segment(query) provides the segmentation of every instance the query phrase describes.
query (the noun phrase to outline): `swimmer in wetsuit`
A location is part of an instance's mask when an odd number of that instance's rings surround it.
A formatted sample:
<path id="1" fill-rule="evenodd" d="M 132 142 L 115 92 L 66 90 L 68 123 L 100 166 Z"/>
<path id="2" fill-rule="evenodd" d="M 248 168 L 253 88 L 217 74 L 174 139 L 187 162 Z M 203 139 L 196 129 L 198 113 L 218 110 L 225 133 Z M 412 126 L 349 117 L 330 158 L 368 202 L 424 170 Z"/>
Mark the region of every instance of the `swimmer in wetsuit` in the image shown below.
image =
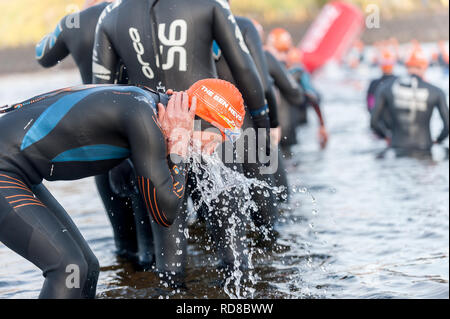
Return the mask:
<path id="1" fill-rule="evenodd" d="M 383 73 L 382 77 L 374 80 L 370 84 L 367 93 L 367 107 L 369 112 L 372 112 L 376 104 L 376 98 L 377 90 L 381 87 L 386 83 L 396 78 L 396 77 L 393 73 L 394 66 L 397 63 L 394 56 L 390 51 L 385 49 L 382 53 L 381 58 L 377 60 L 380 67 Z M 384 112 L 384 124 L 387 129 L 391 128 L 392 124 L 392 120 L 388 112 Z"/>
<path id="2" fill-rule="evenodd" d="M 389 144 L 396 152 L 397 156 L 409 156 L 430 157 L 433 143 L 441 143 L 449 136 L 449 112 L 445 93 L 440 89 L 426 82 L 423 78 L 428 66 L 428 62 L 421 49 L 416 49 L 406 62 L 409 75 L 398 79 L 393 79 L 382 86 L 378 91 L 376 98 L 376 105 L 372 112 L 371 126 L 379 135 L 387 140 Z M 432 140 L 430 129 L 430 124 L 432 115 L 435 108 L 437 108 L 443 122 L 443 129 L 436 141 Z M 392 127 L 388 130 L 383 119 L 384 112 L 388 112 L 392 120 Z"/>
<path id="3" fill-rule="evenodd" d="M 193 125 L 195 106 L 189 112 L 187 98 L 176 92 L 164 113 L 162 104 L 158 105 L 161 115 L 157 116 L 157 104 L 160 100 L 160 95 L 137 87 L 121 86 L 84 86 L 55 91 L 12 106 L 0 120 L 0 241 L 14 251 L 33 263 L 43 271 L 45 280 L 40 298 L 94 298 L 99 270 L 98 261 L 65 211 L 43 189 L 42 180 L 74 180 L 104 173 L 115 167 L 125 160 L 130 158 L 135 170 L 140 192 L 146 204 L 148 214 L 160 225 L 168 228 L 175 220 L 182 202 L 186 176 L 186 165 L 183 160 L 188 151 L 166 138 L 179 126 L 189 130 Z M 73 286 L 66 285 L 69 270 L 78 275 L 78 283 Z M 180 145 L 189 144 L 190 134 L 184 134 L 186 140 Z M 171 123 L 175 119 L 177 125 Z"/>
<path id="4" fill-rule="evenodd" d="M 72 55 L 78 67 L 83 83 L 89 85 L 92 81 L 92 49 L 94 45 L 95 37 L 95 30 L 97 23 L 99 17 L 110 1 L 95 1 L 100 3 L 90 7 L 80 12 L 68 15 L 61 19 L 53 32 L 43 37 L 36 47 L 36 58 L 39 64 L 46 68 L 53 67 L 65 59 L 68 55 Z"/>
<path id="5" fill-rule="evenodd" d="M 205 78 L 218 78 L 212 52 L 213 40 L 217 42 L 229 64 L 237 85 L 244 97 L 255 127 L 269 129 L 270 123 L 263 87 L 256 68 L 227 2 L 223 0 L 193 0 L 189 1 L 179 0 L 131 0 L 123 1 L 119 0 L 107 7 L 100 18 L 97 27 L 93 58 L 93 83 L 114 83 L 116 71 L 117 61 L 121 60 L 127 71 L 130 83 L 143 85 L 162 91 L 169 87 L 178 90 L 185 90 L 198 80 Z M 168 230 L 153 226 L 157 248 L 156 255 L 156 268 L 164 272 L 183 274 L 185 269 L 186 243 L 181 243 L 183 254 L 177 256 L 163 251 L 173 252 L 173 240 L 178 236 L 178 232 L 187 226 L 186 216 L 180 216 L 176 226 Z M 222 247 L 221 264 L 234 265 L 234 255 L 230 247 Z M 228 224 L 226 214 L 219 215 L 224 226 Z M 218 236 L 225 238 L 225 232 Z M 222 206 L 227 201 L 220 200 Z M 220 230 L 224 231 L 227 227 L 223 226 Z M 239 164 L 236 170 L 242 170 Z M 182 236 L 182 242 L 187 239 Z"/>
<path id="6" fill-rule="evenodd" d="M 54 32 L 45 36 L 36 47 L 36 60 L 44 67 L 53 67 L 71 54 L 77 64 L 83 83 L 92 84 L 92 54 L 95 38 L 95 31 L 99 17 L 111 1 L 90 0 L 85 3 L 85 9 L 80 12 L 66 16 L 58 24 Z M 134 195 L 124 196 L 113 191 L 110 184 L 110 177 L 107 173 L 94 177 L 97 187 L 112 225 L 117 250 L 117 255 L 135 262 L 140 269 L 147 269 L 151 267 L 154 261 L 153 239 L 150 225 L 145 217 L 146 212 L 142 201 Z M 116 82 L 122 84 L 128 83 L 123 68 L 119 68 Z"/>
<path id="7" fill-rule="evenodd" d="M 244 17 L 236 17 L 236 21 L 242 33 L 244 41 L 247 46 L 256 65 L 263 84 L 266 98 L 268 102 L 271 128 L 271 132 L 279 129 L 278 112 L 278 104 L 272 80 L 270 76 L 263 47 L 262 42 L 257 29 L 252 21 Z M 275 195 L 271 193 L 266 196 L 255 188 L 252 191 L 252 196 L 258 208 L 256 212 L 252 212 L 254 222 L 257 227 L 264 226 L 269 229 L 273 229 L 278 213 L 275 203 Z M 288 185 L 282 158 L 278 157 L 278 170 L 274 175 L 260 173 L 261 164 L 257 163 L 249 163 L 249 160 L 243 162 L 243 170 L 245 175 L 250 178 L 255 178 L 266 182 L 270 185 L 275 185 L 275 177 L 279 182 L 277 186 L 284 186 L 287 194 Z M 213 48 L 217 71 L 220 78 L 232 83 L 236 83 L 227 61 L 222 54 L 220 47 L 215 43 Z M 254 127 L 249 116 L 244 123 L 244 127 L 247 129 Z M 245 151 L 255 152 L 255 149 L 248 150 L 252 147 L 247 143 Z M 243 158 L 247 158 L 246 154 L 242 154 Z"/>
<path id="8" fill-rule="evenodd" d="M 382 52 L 382 56 L 380 60 L 378 60 L 378 64 L 380 67 L 383 73 L 382 77 L 377 79 L 372 80 L 369 86 L 367 93 L 367 107 L 370 113 L 376 105 L 375 100 L 376 90 L 385 83 L 394 78 L 393 70 L 396 63 L 397 63 L 393 55 L 390 51 L 386 50 Z"/>
<path id="9" fill-rule="evenodd" d="M 98 261 L 65 211 L 48 192 L 42 184 L 42 180 L 73 180 L 104 173 L 111 170 L 127 160 L 132 165 L 136 189 L 145 202 L 147 213 L 160 227 L 169 227 L 174 223 L 184 201 L 187 167 L 186 159 L 192 135 L 193 144 L 201 146 L 201 151 L 215 149 L 229 133 L 240 128 L 245 112 L 242 97 L 237 89 L 229 83 L 205 80 L 194 84 L 194 94 L 174 93 L 166 108 L 157 102 L 167 100 L 163 95 L 143 88 L 124 86 L 88 86 L 64 89 L 42 95 L 2 110 L 9 112 L 0 119 L 0 230 L 0 240 L 7 246 L 42 269 L 46 279 L 40 297 L 45 298 L 94 298 L 99 269 Z M 193 132 L 195 114 L 210 123 L 214 122 L 219 132 Z M 200 90 L 195 89 L 201 86 L 209 92 L 219 94 L 236 112 L 229 112 L 229 108 L 215 102 L 214 95 L 205 96 Z M 80 284 L 73 287 L 66 286 L 69 268 L 78 270 Z M 202 101 L 197 109 L 196 97 Z M 189 100 L 193 105 L 189 111 Z"/>

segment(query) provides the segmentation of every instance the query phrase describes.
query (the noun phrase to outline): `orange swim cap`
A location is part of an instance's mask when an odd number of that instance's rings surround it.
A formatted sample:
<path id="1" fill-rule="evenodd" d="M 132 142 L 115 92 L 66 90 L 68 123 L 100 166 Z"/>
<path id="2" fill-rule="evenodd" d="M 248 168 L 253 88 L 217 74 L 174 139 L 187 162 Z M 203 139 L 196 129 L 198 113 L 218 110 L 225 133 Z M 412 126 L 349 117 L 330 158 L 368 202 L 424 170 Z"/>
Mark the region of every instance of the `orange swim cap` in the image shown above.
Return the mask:
<path id="1" fill-rule="evenodd" d="M 289 52 L 287 56 L 287 63 L 289 67 L 296 65 L 302 64 L 303 58 L 303 53 L 300 49 L 296 48 L 292 48 Z"/>
<path id="2" fill-rule="evenodd" d="M 290 33 L 286 30 L 282 28 L 277 28 L 273 30 L 272 30 L 268 36 L 267 43 L 270 46 L 274 48 L 278 51 L 281 52 L 285 52 L 289 51 L 292 47 L 293 45 L 293 41 Z"/>
<path id="3" fill-rule="evenodd" d="M 222 133 L 223 136 L 234 142 L 240 135 L 240 129 L 244 123 L 245 111 L 244 100 L 239 90 L 232 84 L 226 81 L 218 79 L 205 79 L 197 82 L 191 86 L 187 92 L 191 101 L 194 96 L 197 97 L 197 106 L 196 115 L 218 128 Z"/>
<path id="4" fill-rule="evenodd" d="M 392 54 L 390 50 L 386 49 L 382 52 L 380 59 L 378 60 L 381 68 L 384 73 L 392 73 L 396 60 L 394 54 Z"/>
<path id="5" fill-rule="evenodd" d="M 407 67 L 414 67 L 418 68 L 425 69 L 428 67 L 428 60 L 420 47 L 418 47 L 413 50 L 411 54 L 405 63 Z"/>

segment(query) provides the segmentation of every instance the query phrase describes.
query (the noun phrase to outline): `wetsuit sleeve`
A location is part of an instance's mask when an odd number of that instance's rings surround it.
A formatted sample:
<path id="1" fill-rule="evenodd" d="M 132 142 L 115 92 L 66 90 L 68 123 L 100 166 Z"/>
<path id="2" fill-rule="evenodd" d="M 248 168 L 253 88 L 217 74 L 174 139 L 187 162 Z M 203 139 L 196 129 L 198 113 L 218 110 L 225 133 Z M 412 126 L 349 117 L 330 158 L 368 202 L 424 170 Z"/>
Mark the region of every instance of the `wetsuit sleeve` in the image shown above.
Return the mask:
<path id="1" fill-rule="evenodd" d="M 304 96 L 302 88 L 298 84 L 293 77 L 282 63 L 277 60 L 272 54 L 266 51 L 266 55 L 267 61 L 269 66 L 270 74 L 274 80 L 275 84 L 278 88 L 285 99 L 292 105 L 301 105 L 304 101 Z"/>
<path id="2" fill-rule="evenodd" d="M 437 140 L 437 143 L 442 143 L 449 135 L 449 110 L 445 94 L 442 90 L 440 90 L 438 100 L 437 106 L 441 117 L 443 121 L 443 129 Z"/>
<path id="3" fill-rule="evenodd" d="M 220 47 L 233 75 L 238 87 L 242 93 L 254 123 L 257 128 L 269 128 L 270 126 L 268 107 L 265 100 L 263 85 L 254 62 L 250 55 L 249 49 L 245 43 L 241 32 L 232 13 L 225 5 L 214 2 L 213 22 L 214 20 L 213 32 L 214 38 Z"/>
<path id="4" fill-rule="evenodd" d="M 272 80 L 271 80 L 264 51 L 262 42 L 258 32 L 252 23 L 249 20 L 249 25 L 247 25 L 244 34 L 245 41 L 252 56 L 262 81 L 264 92 L 269 109 L 270 125 L 273 129 L 279 126 L 278 113 L 278 104 Z"/>
<path id="5" fill-rule="evenodd" d="M 160 129 L 155 115 L 148 105 L 142 103 L 142 107 L 134 108 L 124 119 L 131 150 L 131 159 L 135 169 L 138 181 L 139 190 L 145 202 L 148 213 L 151 215 L 155 222 L 164 227 L 168 227 L 173 224 L 177 216 L 183 201 L 187 174 L 185 164 L 183 164 L 182 158 L 174 154 L 167 155 L 167 149 L 165 139 Z M 173 159 L 177 163 L 172 162 Z"/>
<path id="6" fill-rule="evenodd" d="M 35 50 L 36 54 L 36 59 L 40 65 L 46 68 L 52 67 L 56 65 L 70 54 L 68 49 L 64 40 L 64 23 L 67 17 L 61 20 L 52 33 L 47 34 L 36 46 Z"/>
<path id="7" fill-rule="evenodd" d="M 119 58 L 107 32 L 105 24 L 106 24 L 105 20 L 100 20 L 97 26 L 93 51 L 93 63 L 92 68 L 93 74 L 93 78 L 92 80 L 94 84 L 110 84 L 114 83 L 116 79 L 117 69 L 116 69 L 119 63 Z"/>
<path id="8" fill-rule="evenodd" d="M 375 81 L 372 81 L 369 86 L 367 93 L 367 99 L 366 97 L 367 103 L 367 107 L 370 112 L 374 107 L 375 105 L 375 99 L 374 88 L 375 84 L 374 86 Z"/>
<path id="9" fill-rule="evenodd" d="M 383 86 L 376 91 L 375 96 L 376 103 L 374 108 L 371 114 L 371 128 L 382 138 L 388 138 L 388 130 L 384 123 L 383 118 L 383 114 L 386 110 L 386 99 Z"/>

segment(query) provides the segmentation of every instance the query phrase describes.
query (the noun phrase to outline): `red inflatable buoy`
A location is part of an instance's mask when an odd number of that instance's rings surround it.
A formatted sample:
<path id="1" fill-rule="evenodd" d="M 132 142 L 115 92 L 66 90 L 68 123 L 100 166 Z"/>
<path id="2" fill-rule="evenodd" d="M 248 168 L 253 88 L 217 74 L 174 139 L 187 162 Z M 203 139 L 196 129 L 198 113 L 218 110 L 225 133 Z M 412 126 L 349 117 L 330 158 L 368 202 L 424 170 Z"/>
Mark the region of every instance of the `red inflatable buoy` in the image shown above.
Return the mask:
<path id="1" fill-rule="evenodd" d="M 308 70 L 312 72 L 323 66 L 327 62 L 333 59 L 340 60 L 348 50 L 361 33 L 364 27 L 364 17 L 360 9 L 350 4 L 344 2 L 336 1 L 325 5 L 321 12 L 309 29 L 299 45 L 299 49 L 303 52 L 303 63 Z"/>

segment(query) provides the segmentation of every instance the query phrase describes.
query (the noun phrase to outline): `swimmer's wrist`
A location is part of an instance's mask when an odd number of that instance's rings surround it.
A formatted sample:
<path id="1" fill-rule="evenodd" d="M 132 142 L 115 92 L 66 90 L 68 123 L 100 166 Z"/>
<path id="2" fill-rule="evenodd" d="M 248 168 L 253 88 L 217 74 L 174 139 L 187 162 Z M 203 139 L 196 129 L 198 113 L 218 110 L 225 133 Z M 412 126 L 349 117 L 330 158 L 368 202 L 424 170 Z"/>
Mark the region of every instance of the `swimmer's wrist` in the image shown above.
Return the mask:
<path id="1" fill-rule="evenodd" d="M 170 140 L 170 138 L 167 142 L 168 148 L 168 154 L 175 154 L 181 157 L 186 158 L 189 156 L 189 152 L 190 138 L 182 138 L 184 139 Z"/>

